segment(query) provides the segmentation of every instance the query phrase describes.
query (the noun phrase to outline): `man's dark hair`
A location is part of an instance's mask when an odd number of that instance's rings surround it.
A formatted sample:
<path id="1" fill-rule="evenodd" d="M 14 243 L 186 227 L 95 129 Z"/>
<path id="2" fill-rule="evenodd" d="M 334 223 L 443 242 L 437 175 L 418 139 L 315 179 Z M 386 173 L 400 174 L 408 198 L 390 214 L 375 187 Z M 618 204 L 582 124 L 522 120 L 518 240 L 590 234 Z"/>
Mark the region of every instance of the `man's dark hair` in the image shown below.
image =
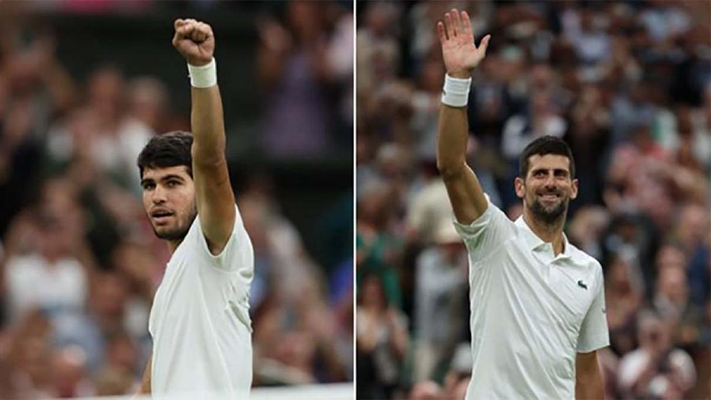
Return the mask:
<path id="1" fill-rule="evenodd" d="M 188 173 L 192 179 L 192 159 L 191 148 L 193 141 L 193 137 L 191 133 L 182 131 L 173 131 L 153 137 L 146 145 L 138 156 L 137 165 L 138 165 L 141 179 L 145 168 L 165 168 L 183 165 L 187 167 Z"/>
<path id="2" fill-rule="evenodd" d="M 526 177 L 529 169 L 529 159 L 531 156 L 538 155 L 543 156 L 549 154 L 559 155 L 567 157 L 569 160 L 569 167 L 571 179 L 575 178 L 575 164 L 572 152 L 568 145 L 561 139 L 553 136 L 552 136 L 543 136 L 533 141 L 525 148 L 520 157 L 519 162 L 519 175 L 523 180 Z"/>

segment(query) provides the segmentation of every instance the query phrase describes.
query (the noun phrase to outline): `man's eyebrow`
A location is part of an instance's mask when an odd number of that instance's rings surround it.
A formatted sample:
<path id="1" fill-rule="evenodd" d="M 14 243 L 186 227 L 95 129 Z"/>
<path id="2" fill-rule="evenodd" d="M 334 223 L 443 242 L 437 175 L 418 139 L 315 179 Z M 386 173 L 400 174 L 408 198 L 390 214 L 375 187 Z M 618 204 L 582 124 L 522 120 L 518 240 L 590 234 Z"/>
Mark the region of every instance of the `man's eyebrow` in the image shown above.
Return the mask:
<path id="1" fill-rule="evenodd" d="M 143 178 L 140 183 L 141 185 L 142 186 L 148 183 L 154 183 L 154 180 L 151 178 Z"/>
<path id="2" fill-rule="evenodd" d="M 175 174 L 169 174 L 162 177 L 161 176 L 160 181 L 167 181 L 172 179 L 176 179 L 181 181 L 181 182 L 185 180 L 179 175 Z"/>
<path id="3" fill-rule="evenodd" d="M 541 171 L 548 172 L 546 171 L 561 172 L 569 172 L 568 169 L 564 168 L 552 168 L 540 167 L 536 167 L 531 169 L 531 172 L 536 172 Z"/>

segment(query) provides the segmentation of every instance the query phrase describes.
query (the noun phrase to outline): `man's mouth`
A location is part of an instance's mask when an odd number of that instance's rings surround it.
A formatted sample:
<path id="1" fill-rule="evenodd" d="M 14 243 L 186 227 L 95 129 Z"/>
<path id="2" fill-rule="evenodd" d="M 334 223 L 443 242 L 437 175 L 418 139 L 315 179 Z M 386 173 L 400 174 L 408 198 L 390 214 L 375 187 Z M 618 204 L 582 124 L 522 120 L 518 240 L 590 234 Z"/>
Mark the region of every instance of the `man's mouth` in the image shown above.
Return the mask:
<path id="1" fill-rule="evenodd" d="M 559 194 L 555 193 L 546 193 L 538 195 L 540 198 L 547 201 L 555 201 L 561 198 L 561 197 Z"/>
<path id="2" fill-rule="evenodd" d="M 165 210 L 158 210 L 151 213 L 151 217 L 154 221 L 159 222 L 163 222 L 167 220 L 173 216 L 173 213 L 169 211 Z"/>

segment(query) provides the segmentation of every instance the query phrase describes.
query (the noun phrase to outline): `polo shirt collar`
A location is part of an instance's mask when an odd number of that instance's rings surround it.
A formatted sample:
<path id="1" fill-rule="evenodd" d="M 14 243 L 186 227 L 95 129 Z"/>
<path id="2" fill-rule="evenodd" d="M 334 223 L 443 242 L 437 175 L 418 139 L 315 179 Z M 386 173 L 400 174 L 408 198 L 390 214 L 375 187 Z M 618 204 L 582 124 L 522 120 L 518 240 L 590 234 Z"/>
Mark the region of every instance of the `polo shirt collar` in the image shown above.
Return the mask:
<path id="1" fill-rule="evenodd" d="M 515 222 L 518 227 L 522 228 L 523 234 L 523 238 L 527 246 L 530 250 L 534 250 L 548 243 L 545 242 L 533 232 L 523 218 L 521 215 Z M 564 251 L 556 257 L 560 258 L 572 258 L 571 246 L 564 232 L 563 233 L 563 239 Z"/>

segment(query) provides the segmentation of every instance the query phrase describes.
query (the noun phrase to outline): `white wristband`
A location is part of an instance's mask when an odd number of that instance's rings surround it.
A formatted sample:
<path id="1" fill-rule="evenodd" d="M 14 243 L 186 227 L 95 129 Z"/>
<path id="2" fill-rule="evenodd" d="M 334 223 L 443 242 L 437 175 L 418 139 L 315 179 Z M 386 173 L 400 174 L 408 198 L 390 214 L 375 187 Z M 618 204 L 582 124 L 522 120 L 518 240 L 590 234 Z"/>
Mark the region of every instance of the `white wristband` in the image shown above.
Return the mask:
<path id="1" fill-rule="evenodd" d="M 206 88 L 214 86 L 217 84 L 216 62 L 213 57 L 209 64 L 202 66 L 195 66 L 188 64 L 189 75 L 192 87 L 201 88 Z"/>
<path id="2" fill-rule="evenodd" d="M 454 78 L 446 74 L 445 77 L 445 81 L 441 100 L 443 104 L 453 107 L 465 107 L 468 102 L 468 97 L 471 85 L 472 78 L 465 79 Z"/>

